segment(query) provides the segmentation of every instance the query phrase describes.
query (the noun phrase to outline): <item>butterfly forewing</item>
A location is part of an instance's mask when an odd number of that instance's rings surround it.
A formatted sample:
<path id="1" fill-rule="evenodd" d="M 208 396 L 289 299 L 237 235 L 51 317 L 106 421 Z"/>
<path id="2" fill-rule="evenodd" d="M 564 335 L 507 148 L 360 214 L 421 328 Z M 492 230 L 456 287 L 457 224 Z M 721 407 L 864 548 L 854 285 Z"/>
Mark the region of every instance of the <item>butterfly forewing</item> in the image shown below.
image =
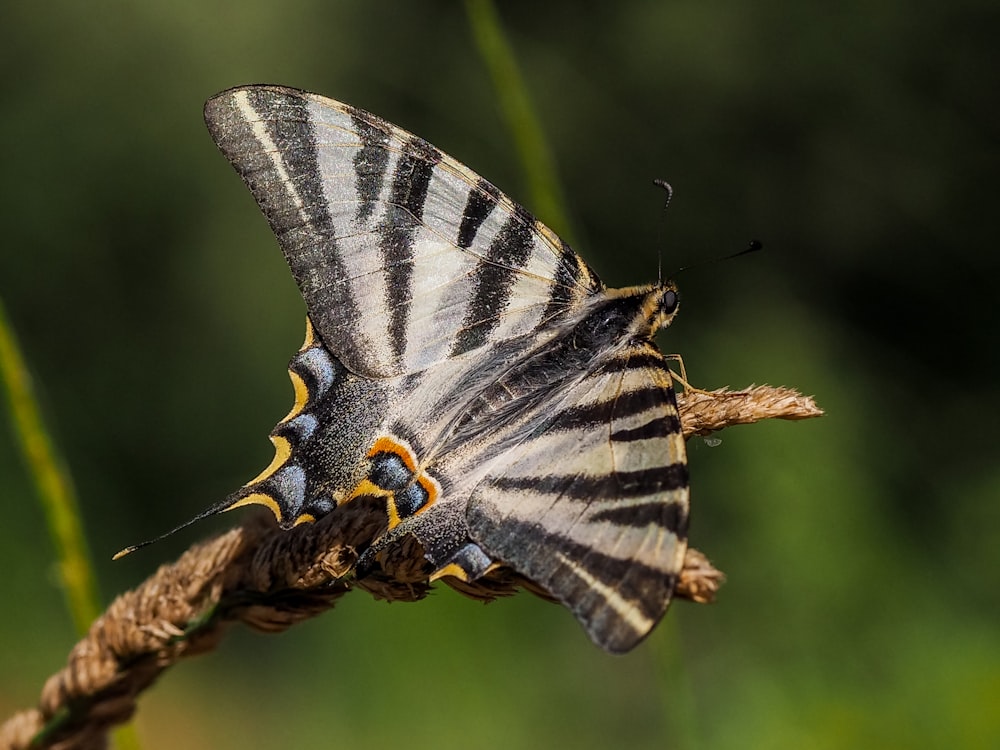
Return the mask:
<path id="1" fill-rule="evenodd" d="M 685 454 L 669 373 L 659 353 L 652 346 L 638 346 L 625 350 L 587 376 L 560 405 L 548 405 L 552 417 L 545 427 L 516 446 L 473 493 L 468 514 L 471 535 L 489 555 L 507 561 L 573 610 L 596 643 L 613 652 L 627 651 L 645 636 L 666 610 L 685 553 L 688 510 L 688 487 Z"/>

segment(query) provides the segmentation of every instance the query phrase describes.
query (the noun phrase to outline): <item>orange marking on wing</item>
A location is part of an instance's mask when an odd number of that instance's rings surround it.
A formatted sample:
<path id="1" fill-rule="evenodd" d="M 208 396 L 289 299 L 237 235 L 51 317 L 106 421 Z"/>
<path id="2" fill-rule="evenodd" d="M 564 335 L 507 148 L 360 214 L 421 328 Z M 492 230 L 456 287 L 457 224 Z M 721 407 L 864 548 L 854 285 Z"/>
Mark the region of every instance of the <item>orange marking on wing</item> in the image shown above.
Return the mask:
<path id="1" fill-rule="evenodd" d="M 380 453 L 392 453 L 398 455 L 402 460 L 411 473 L 417 474 L 416 460 L 411 449 L 407 446 L 388 436 L 384 436 L 377 439 L 367 455 L 370 458 Z"/>
<path id="2" fill-rule="evenodd" d="M 307 403 L 310 395 L 306 384 L 300 375 L 291 370 L 288 370 L 289 377 L 293 385 L 294 397 L 294 402 L 292 407 L 288 414 L 280 422 L 285 423 L 293 419 L 301 414 Z"/>
<path id="3" fill-rule="evenodd" d="M 432 582 L 444 577 L 453 577 L 459 580 L 469 582 L 468 573 L 456 563 L 450 563 L 434 572 L 428 578 Z"/>
<path id="4" fill-rule="evenodd" d="M 358 497 L 364 496 L 383 497 L 391 497 L 391 492 L 379 487 L 366 478 L 361 481 L 348 496 L 344 502 L 348 502 Z"/>
<path id="5" fill-rule="evenodd" d="M 418 477 L 417 482 L 428 492 L 428 500 L 416 513 L 422 512 L 436 502 L 440 496 L 441 490 L 440 484 L 434 479 L 425 473 L 421 473 Z"/>
<path id="6" fill-rule="evenodd" d="M 401 523 L 402 520 L 399 515 L 394 498 L 391 494 L 389 494 L 387 503 L 388 525 L 388 530 L 392 530 Z"/>
<path id="7" fill-rule="evenodd" d="M 290 442 L 286 438 L 279 436 L 271 436 L 270 439 L 275 449 L 275 454 L 270 464 L 259 475 L 249 482 L 245 486 L 256 484 L 265 480 L 273 474 L 289 459 L 292 449 Z"/>
<path id="8" fill-rule="evenodd" d="M 315 340 L 315 332 L 310 318 L 307 315 L 306 320 L 306 329 L 304 342 L 300 348 L 299 352 L 305 351 L 313 345 Z"/>
<path id="9" fill-rule="evenodd" d="M 236 501 L 224 510 L 229 511 L 239 507 L 251 505 L 262 505 L 268 508 L 274 515 L 278 522 L 283 521 L 283 515 L 280 507 L 275 499 L 269 495 L 262 493 L 254 493 Z"/>

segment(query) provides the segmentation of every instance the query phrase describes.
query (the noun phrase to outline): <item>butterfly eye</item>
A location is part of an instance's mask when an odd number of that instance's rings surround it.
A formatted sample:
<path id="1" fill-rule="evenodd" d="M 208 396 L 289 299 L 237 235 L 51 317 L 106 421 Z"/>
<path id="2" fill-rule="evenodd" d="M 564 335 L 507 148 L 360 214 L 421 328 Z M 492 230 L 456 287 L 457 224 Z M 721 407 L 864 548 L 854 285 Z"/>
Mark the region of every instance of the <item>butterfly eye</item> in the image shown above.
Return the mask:
<path id="1" fill-rule="evenodd" d="M 672 313 L 676 310 L 678 303 L 677 293 L 672 290 L 666 290 L 661 297 L 661 309 L 662 313 L 668 315 Z"/>

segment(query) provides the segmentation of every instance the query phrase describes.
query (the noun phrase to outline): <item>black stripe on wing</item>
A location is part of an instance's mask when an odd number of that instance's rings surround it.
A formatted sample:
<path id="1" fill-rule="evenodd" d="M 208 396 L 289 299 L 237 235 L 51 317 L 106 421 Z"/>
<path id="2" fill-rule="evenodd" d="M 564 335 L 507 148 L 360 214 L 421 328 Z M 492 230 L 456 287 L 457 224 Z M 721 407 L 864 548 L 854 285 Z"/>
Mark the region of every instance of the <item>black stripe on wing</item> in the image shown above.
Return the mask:
<path id="1" fill-rule="evenodd" d="M 658 501 L 652 501 L 642 504 L 632 504 L 599 510 L 590 514 L 587 519 L 594 522 L 607 521 L 623 527 L 641 527 L 651 525 L 657 525 L 670 530 L 682 537 L 686 537 L 688 526 L 688 513 L 685 507 L 677 503 L 665 503 Z"/>
<path id="2" fill-rule="evenodd" d="M 568 408 L 560 416 L 559 422 L 555 429 L 577 430 L 597 427 L 609 424 L 615 417 L 619 420 L 638 415 L 660 406 L 665 406 L 670 403 L 666 397 L 661 386 L 651 384 L 646 386 L 616 395 L 612 395 L 606 399 Z M 673 422 L 667 432 L 679 432 L 679 422 Z M 664 411 L 660 411 L 661 418 L 670 421 L 672 415 Z"/>
<path id="3" fill-rule="evenodd" d="M 348 282 L 349 276 L 341 260 L 337 233 L 326 201 L 318 163 L 315 135 L 306 100 L 299 92 L 274 88 L 250 87 L 221 93 L 205 104 L 205 120 L 212 137 L 253 194 L 276 237 L 298 285 L 308 302 L 316 296 L 316 285 L 335 288 Z M 310 314 L 318 328 L 335 326 L 357 318 L 359 311 L 350 295 L 338 295 L 335 304 L 316 309 L 310 304 Z M 322 280 L 316 277 L 315 269 L 323 268 Z"/>
<path id="4" fill-rule="evenodd" d="M 224 92 L 205 102 L 205 120 L 213 139 L 249 188 L 276 237 L 318 331 L 345 329 L 361 315 L 355 298 L 348 293 L 350 276 L 343 262 L 339 236 L 326 201 L 319 163 L 314 124 L 309 111 L 309 101 L 298 91 L 276 87 L 245 87 Z M 353 348 L 353 344 L 345 341 L 340 350 Z M 326 304 L 316 304 L 317 299 L 326 299 Z"/>
<path id="5" fill-rule="evenodd" d="M 611 440 L 617 442 L 632 442 L 646 440 L 659 437 L 667 437 L 680 432 L 681 428 L 680 418 L 675 415 L 654 417 L 640 426 L 617 430 L 610 435 Z"/>
<path id="6" fill-rule="evenodd" d="M 499 324 L 501 316 L 507 307 L 520 269 L 529 261 L 533 246 L 532 222 L 526 221 L 522 216 L 516 214 L 508 218 L 490 245 L 486 255 L 479 263 L 473 279 L 474 290 L 462 325 L 451 352 L 452 356 L 457 356 L 483 345 Z"/>
<path id="7" fill-rule="evenodd" d="M 423 209 L 435 165 L 441 161 L 441 153 L 419 138 L 413 138 L 405 144 L 404 151 L 393 170 L 391 196 L 385 214 L 376 231 L 379 238 L 379 247 L 388 279 L 386 304 L 390 311 L 389 338 L 393 353 L 398 358 L 402 357 L 407 345 L 407 327 L 413 270 L 413 242 L 422 224 Z"/>
<path id="8" fill-rule="evenodd" d="M 363 222 L 371 218 L 377 206 L 381 193 L 389 162 L 389 152 L 387 148 L 390 134 L 383 128 L 377 127 L 356 112 L 352 117 L 353 126 L 363 144 L 353 158 L 353 164 L 356 176 L 358 195 L 358 206 L 355 217 L 357 222 Z"/>
<path id="9" fill-rule="evenodd" d="M 662 614 L 657 599 L 673 590 L 670 586 L 671 575 L 637 561 L 612 557 L 590 547 L 574 543 L 561 536 L 552 534 L 537 523 L 521 521 L 509 521 L 504 530 L 512 544 L 518 544 L 527 549 L 534 548 L 556 550 L 569 559 L 586 560 L 587 570 L 593 574 L 594 579 L 609 588 L 616 589 L 623 599 L 634 603 L 635 608 L 644 618 L 655 619 Z M 580 592 L 582 599 L 592 595 L 592 589 L 586 588 Z M 621 589 L 621 581 L 629 580 L 629 589 Z"/>
<path id="10" fill-rule="evenodd" d="M 490 556 L 502 561 L 545 589 L 570 609 L 585 628 L 593 641 L 609 652 L 624 653 L 635 647 L 665 614 L 680 570 L 661 570 L 634 560 L 618 558 L 548 531 L 539 524 L 521 520 L 506 520 L 502 526 L 506 541 L 491 540 L 488 545 L 481 544 Z M 479 528 L 492 522 L 481 517 L 483 508 L 470 508 L 468 517 L 471 528 Z M 522 554 L 516 560 L 488 551 L 498 546 L 521 550 Z"/>
<path id="11" fill-rule="evenodd" d="M 650 343 L 610 359 L 575 387 L 583 403 L 549 407 L 555 413 L 510 451 L 508 461 L 486 478 L 472 494 L 467 515 L 471 537 L 489 554 L 540 585 L 573 611 L 594 641 L 613 653 L 628 650 L 646 635 L 666 611 L 686 548 L 688 513 L 688 472 L 673 393 L 665 363 Z M 628 359 L 638 364 L 633 370 L 620 365 Z"/>
<path id="12" fill-rule="evenodd" d="M 580 473 L 564 475 L 559 474 L 525 477 L 499 477 L 493 480 L 493 486 L 499 491 L 524 492 L 555 495 L 561 499 L 590 501 L 601 498 L 614 498 L 623 499 L 649 496 L 655 493 L 672 491 L 688 487 L 688 472 L 686 463 L 676 463 L 663 466 L 656 466 L 637 471 L 622 471 L 594 476 Z"/>
<path id="13" fill-rule="evenodd" d="M 251 190 L 278 239 L 321 340 L 352 372 L 371 377 L 388 377 L 421 371 L 457 352 L 492 343 L 506 329 L 521 334 L 534 327 L 543 328 L 558 313 L 571 310 L 604 287 L 590 269 L 551 232 L 480 176 L 415 136 L 363 110 L 305 92 L 273 86 L 249 86 L 223 92 L 206 103 L 206 120 L 215 140 Z M 460 310 L 454 294 L 439 293 L 445 307 L 433 309 L 421 295 L 420 317 L 434 333 L 434 339 L 415 336 L 414 285 L 443 268 L 448 275 L 437 289 L 468 290 Z M 460 257 L 434 261 L 436 242 L 445 251 L 449 243 Z"/>
<path id="14" fill-rule="evenodd" d="M 471 247 L 481 226 L 498 204 L 499 190 L 486 180 L 480 179 L 475 187 L 470 190 L 463 213 L 456 240 L 458 248 L 467 249 Z"/>

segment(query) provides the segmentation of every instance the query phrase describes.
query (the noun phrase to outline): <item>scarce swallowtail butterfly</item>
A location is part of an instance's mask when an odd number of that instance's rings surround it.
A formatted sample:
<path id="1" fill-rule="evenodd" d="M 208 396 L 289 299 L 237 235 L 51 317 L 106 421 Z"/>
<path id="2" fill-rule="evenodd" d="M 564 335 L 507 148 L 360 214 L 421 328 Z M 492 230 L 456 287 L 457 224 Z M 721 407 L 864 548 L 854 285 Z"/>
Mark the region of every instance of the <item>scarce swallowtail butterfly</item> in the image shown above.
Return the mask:
<path id="1" fill-rule="evenodd" d="M 283 528 L 312 521 L 359 496 L 385 497 L 389 527 L 358 560 L 359 576 L 378 565 L 379 555 L 412 534 L 425 552 L 429 577 L 475 581 L 501 564 L 532 581 L 572 611 L 595 643 L 611 652 L 626 652 L 646 636 L 666 611 L 685 557 L 689 509 L 688 468 L 671 375 L 652 337 L 677 314 L 678 296 L 673 282 L 610 290 L 568 245 L 497 188 L 429 143 L 365 111 L 311 93 L 275 86 L 248 86 L 225 91 L 207 102 L 204 115 L 212 137 L 249 188 L 270 224 L 304 299 L 308 313 L 305 342 L 288 366 L 296 397 L 292 410 L 271 432 L 275 459 L 257 478 L 197 518 L 249 504 L 267 505 Z"/>

